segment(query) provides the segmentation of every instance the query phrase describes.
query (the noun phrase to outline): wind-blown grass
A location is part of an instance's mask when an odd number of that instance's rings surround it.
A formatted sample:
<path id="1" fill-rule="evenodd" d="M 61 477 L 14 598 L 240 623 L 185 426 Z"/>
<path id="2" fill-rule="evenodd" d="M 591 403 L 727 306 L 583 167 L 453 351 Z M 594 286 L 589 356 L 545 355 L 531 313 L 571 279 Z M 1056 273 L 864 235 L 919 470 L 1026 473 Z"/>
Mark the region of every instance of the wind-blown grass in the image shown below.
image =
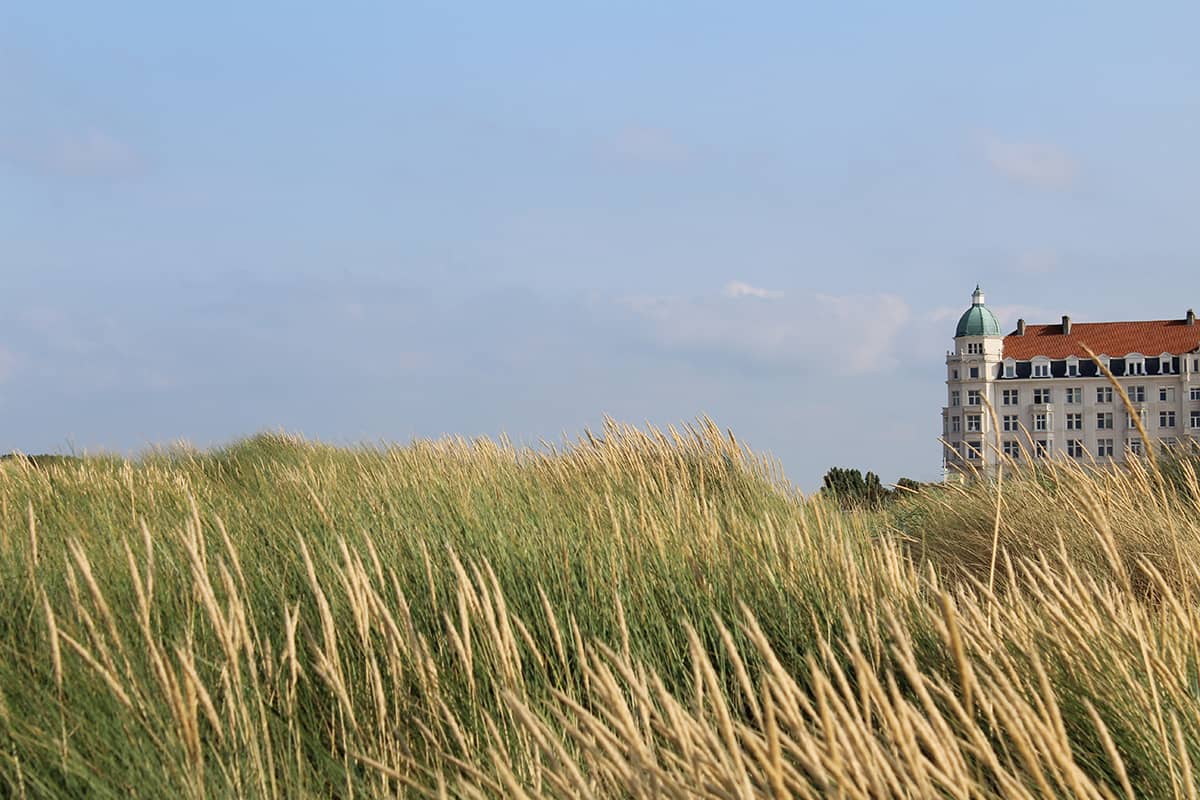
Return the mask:
<path id="1" fill-rule="evenodd" d="M 1200 627 L 1196 606 L 1199 491 L 1185 464 L 1171 481 L 1158 472 L 1056 468 L 1004 477 L 997 586 L 987 589 L 996 492 L 988 483 L 926 490 L 885 514 L 846 513 L 792 491 L 774 466 L 707 421 L 681 432 L 644 432 L 616 425 L 557 450 L 530 452 L 484 440 L 428 442 L 393 448 L 334 449 L 280 436 L 263 436 L 208 454 L 182 452 L 37 466 L 18 459 L 0 466 L 0 776 L 12 796 L 350 796 L 775 797 L 992 796 L 1193 797 L 1200 744 Z"/>

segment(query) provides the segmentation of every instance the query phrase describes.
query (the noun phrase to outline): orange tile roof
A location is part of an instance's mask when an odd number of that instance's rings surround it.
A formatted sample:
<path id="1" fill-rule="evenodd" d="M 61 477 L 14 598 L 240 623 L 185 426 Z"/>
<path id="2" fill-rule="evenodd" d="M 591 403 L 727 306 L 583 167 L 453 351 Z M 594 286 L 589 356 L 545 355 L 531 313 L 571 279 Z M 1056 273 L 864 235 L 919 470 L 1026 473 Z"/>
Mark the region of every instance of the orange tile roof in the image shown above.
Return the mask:
<path id="1" fill-rule="evenodd" d="M 1087 357 L 1081 345 L 1086 344 L 1098 355 L 1103 354 L 1113 357 L 1122 357 L 1132 352 L 1153 357 L 1165 352 L 1178 355 L 1196 350 L 1200 345 L 1200 323 L 1190 326 L 1183 320 L 1142 321 L 1087 323 L 1072 323 L 1070 335 L 1063 335 L 1061 324 L 1027 325 L 1025 334 L 1021 337 L 1012 332 L 1004 338 L 1004 357 L 1019 360 L 1028 360 L 1036 356 L 1044 356 L 1053 359 L 1062 359 L 1070 356 Z"/>

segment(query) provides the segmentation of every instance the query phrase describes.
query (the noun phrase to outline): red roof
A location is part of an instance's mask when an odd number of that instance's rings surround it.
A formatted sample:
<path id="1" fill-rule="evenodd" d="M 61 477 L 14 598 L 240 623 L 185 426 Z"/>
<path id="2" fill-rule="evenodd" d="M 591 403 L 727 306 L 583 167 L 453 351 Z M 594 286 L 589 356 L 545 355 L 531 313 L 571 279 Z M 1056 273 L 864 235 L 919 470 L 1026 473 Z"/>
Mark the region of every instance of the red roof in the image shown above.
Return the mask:
<path id="1" fill-rule="evenodd" d="M 1082 345 L 1086 344 L 1098 355 L 1104 354 L 1113 357 L 1123 357 L 1131 352 L 1153 357 L 1164 353 L 1181 354 L 1193 351 L 1200 347 L 1200 324 L 1188 326 L 1185 320 L 1141 321 L 1092 323 L 1072 323 L 1070 335 L 1062 335 L 1062 324 L 1028 325 L 1023 336 L 1016 335 L 1015 331 L 1004 338 L 1003 357 L 1024 361 L 1037 356 L 1059 359 L 1075 356 L 1086 359 Z"/>

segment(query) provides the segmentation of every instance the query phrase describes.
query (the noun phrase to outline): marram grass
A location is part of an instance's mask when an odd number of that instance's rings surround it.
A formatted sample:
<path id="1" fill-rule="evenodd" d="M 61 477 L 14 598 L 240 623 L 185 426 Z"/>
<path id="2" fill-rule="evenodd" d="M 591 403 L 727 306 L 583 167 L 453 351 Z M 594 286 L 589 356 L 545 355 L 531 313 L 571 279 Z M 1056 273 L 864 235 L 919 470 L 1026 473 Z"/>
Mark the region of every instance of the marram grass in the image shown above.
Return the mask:
<path id="1" fill-rule="evenodd" d="M 989 588 L 997 486 L 989 482 L 929 490 L 875 514 L 848 512 L 791 490 L 776 468 L 706 420 L 680 431 L 640 431 L 614 424 L 573 444 L 532 452 L 485 440 L 421 442 L 405 447 L 338 449 L 267 435 L 213 453 L 169 452 L 141 458 L 0 466 L 0 780 L 6 797 L 81 797 L 1194 797 L 1200 765 L 1200 488 L 1185 461 L 1165 470 L 1008 470 L 1001 487 L 996 574 Z"/>

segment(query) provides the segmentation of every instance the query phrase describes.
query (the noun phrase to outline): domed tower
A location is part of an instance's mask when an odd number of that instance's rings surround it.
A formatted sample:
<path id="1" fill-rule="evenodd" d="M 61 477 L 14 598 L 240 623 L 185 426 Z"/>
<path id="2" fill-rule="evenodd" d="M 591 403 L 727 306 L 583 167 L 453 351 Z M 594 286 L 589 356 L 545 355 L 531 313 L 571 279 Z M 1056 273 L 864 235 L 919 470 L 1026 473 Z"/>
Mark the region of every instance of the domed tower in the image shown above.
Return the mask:
<path id="1" fill-rule="evenodd" d="M 965 339 L 982 339 L 986 344 L 988 339 L 992 339 L 992 343 L 1002 347 L 1002 334 L 998 320 L 991 310 L 985 305 L 985 296 L 978 284 L 972 295 L 972 304 L 959 319 L 955 335 L 956 342 Z"/>
<path id="2" fill-rule="evenodd" d="M 986 305 L 983 291 L 976 285 L 970 307 L 960 316 L 955 332 L 955 349 L 947 353 L 947 372 L 948 404 L 943 413 L 943 437 L 946 442 L 945 465 L 948 470 L 959 472 L 995 463 L 991 414 L 987 412 L 986 403 L 998 406 L 993 383 L 999 377 L 1003 356 L 1003 334 L 997 317 Z"/>

